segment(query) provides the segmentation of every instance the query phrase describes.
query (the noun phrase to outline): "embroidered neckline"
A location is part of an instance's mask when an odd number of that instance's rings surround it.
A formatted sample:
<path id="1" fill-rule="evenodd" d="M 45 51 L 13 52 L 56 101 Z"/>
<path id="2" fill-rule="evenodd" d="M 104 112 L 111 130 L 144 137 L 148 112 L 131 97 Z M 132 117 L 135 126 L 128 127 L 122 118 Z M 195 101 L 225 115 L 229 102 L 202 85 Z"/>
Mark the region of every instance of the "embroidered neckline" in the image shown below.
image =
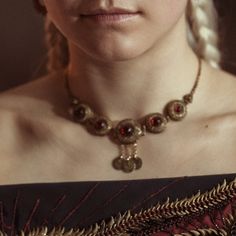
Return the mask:
<path id="1" fill-rule="evenodd" d="M 226 178 L 222 183 L 203 193 L 200 190 L 191 197 L 173 201 L 168 198 L 164 203 L 158 203 L 151 207 L 142 210 L 136 213 L 132 213 L 128 210 L 122 214 L 120 212 L 117 216 L 112 216 L 108 222 L 104 220 L 85 229 L 71 229 L 67 231 L 63 227 L 59 228 L 54 228 L 49 231 L 48 227 L 36 228 L 27 234 L 21 233 L 20 236 L 97 236 L 149 236 L 159 232 L 165 231 L 168 227 L 175 226 L 186 218 L 192 218 L 200 216 L 213 211 L 216 209 L 221 209 L 231 202 L 236 196 L 236 178 L 232 181 L 227 183 Z M 236 235 L 236 209 L 234 209 L 233 214 L 229 214 L 224 219 L 224 227 L 219 229 L 207 228 L 192 230 L 191 231 L 179 234 L 175 234 L 176 236 L 205 235 Z M 0 231 L 0 236 L 4 236 L 7 235 Z"/>

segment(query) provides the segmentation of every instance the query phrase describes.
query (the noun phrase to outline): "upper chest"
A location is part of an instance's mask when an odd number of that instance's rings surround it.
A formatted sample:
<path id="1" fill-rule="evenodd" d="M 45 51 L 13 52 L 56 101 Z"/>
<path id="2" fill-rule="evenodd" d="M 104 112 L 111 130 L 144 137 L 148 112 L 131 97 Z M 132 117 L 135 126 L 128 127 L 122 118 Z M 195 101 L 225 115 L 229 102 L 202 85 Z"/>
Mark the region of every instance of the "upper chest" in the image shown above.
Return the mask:
<path id="1" fill-rule="evenodd" d="M 228 116 L 214 118 L 196 122 L 190 122 L 174 123 L 170 125 L 166 131 L 160 134 L 147 134 L 138 140 L 138 155 L 143 159 L 143 165 L 142 169 L 128 175 L 113 169 L 111 164 L 113 159 L 119 155 L 119 146 L 111 142 L 107 136 L 103 137 L 91 135 L 79 124 L 67 123 L 61 121 L 50 119 L 43 120 L 19 118 L 12 120 L 11 129 L 1 129 L 1 165 L 2 181 L 20 181 L 33 180 L 37 181 L 74 180 L 82 179 L 86 180 L 101 179 L 107 179 L 167 177 L 223 173 L 232 173 L 236 168 L 235 159 L 236 149 L 234 144 L 236 129 L 235 118 L 232 114 Z M 15 173 L 9 177 L 9 173 Z"/>

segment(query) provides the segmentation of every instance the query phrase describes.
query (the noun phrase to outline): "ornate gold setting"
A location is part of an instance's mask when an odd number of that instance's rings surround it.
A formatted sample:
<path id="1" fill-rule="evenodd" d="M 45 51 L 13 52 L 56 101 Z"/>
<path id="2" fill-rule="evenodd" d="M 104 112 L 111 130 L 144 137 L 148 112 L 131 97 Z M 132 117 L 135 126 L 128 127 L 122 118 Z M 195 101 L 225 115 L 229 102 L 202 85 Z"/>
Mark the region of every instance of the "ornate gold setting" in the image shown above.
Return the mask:
<path id="1" fill-rule="evenodd" d="M 148 131 L 152 133 L 159 133 L 163 132 L 166 128 L 167 122 L 168 122 L 164 115 L 160 113 L 154 113 L 147 115 L 145 118 L 145 123 L 147 131 Z"/>
<path id="2" fill-rule="evenodd" d="M 171 119 L 175 121 L 179 121 L 183 119 L 187 114 L 187 108 L 185 103 L 181 100 L 176 100 L 169 102 L 167 105 L 167 113 L 170 118 Z"/>
<path id="3" fill-rule="evenodd" d="M 73 100 L 72 103 L 72 104 L 69 109 L 69 114 L 73 116 L 73 118 L 76 122 L 83 123 L 89 119 L 89 118 L 93 117 L 94 113 L 93 112 L 89 106 L 90 105 L 88 105 L 84 103 L 77 103 L 77 100 Z"/>
<path id="4" fill-rule="evenodd" d="M 236 198 L 236 177 L 234 180 L 228 183 L 224 179 L 223 184 L 219 184 L 210 190 L 203 193 L 198 192 L 198 193 L 189 198 L 185 198 L 181 200 L 170 201 L 168 197 L 166 203 L 158 203 L 152 207 L 141 211 L 135 214 L 131 214 L 130 210 L 111 218 L 106 224 L 104 219 L 101 223 L 97 223 L 91 226 L 87 229 L 72 229 L 66 232 L 64 228 L 54 229 L 49 232 L 47 228 L 38 228 L 31 231 L 27 236 L 104 236 L 116 236 L 120 235 L 127 236 L 136 236 L 143 235 L 150 236 L 155 233 L 162 232 L 171 226 L 178 226 L 179 222 L 189 217 L 197 217 L 213 211 L 216 209 L 223 209 L 228 204 Z M 180 234 L 176 234 L 176 236 L 181 235 L 185 236 L 196 235 L 234 235 L 236 222 L 235 205 L 233 213 L 224 218 L 224 227 L 217 229 L 206 228 L 204 229 L 198 229 Z M 21 236 L 25 236 L 27 235 L 22 233 Z M 3 232 L 1 236 L 5 235 Z"/>
<path id="5" fill-rule="evenodd" d="M 112 128 L 112 124 L 111 119 L 110 121 L 107 117 L 101 116 L 95 116 L 89 119 L 88 118 L 88 123 L 87 127 L 89 131 L 97 135 L 102 135 L 100 136 L 106 135 L 110 132 Z"/>
<path id="6" fill-rule="evenodd" d="M 141 125 L 136 121 L 132 119 L 127 119 L 120 121 L 115 128 L 116 136 L 121 144 L 132 144 L 136 142 L 142 135 L 143 133 Z"/>
<path id="7" fill-rule="evenodd" d="M 120 144 L 120 152 L 121 152 L 120 156 L 114 159 L 112 163 L 113 167 L 117 170 L 121 170 L 126 173 L 129 173 L 135 170 L 137 170 L 141 168 L 143 163 L 140 157 L 137 156 L 137 141 L 140 137 L 144 135 L 145 130 L 144 132 L 143 128 L 140 123 L 132 119 L 127 119 L 120 121 L 115 128 L 115 136 L 118 140 Z"/>

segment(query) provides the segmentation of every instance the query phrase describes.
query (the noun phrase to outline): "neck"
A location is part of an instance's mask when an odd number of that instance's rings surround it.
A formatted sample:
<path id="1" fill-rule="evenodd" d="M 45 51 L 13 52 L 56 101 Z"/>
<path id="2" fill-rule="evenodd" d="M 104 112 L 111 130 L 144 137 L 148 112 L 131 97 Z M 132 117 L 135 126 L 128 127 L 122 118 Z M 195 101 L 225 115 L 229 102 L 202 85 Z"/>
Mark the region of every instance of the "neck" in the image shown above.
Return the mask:
<path id="1" fill-rule="evenodd" d="M 190 92 L 195 81 L 198 63 L 195 55 L 190 48 L 186 39 L 186 33 L 184 19 L 182 19 L 168 35 L 164 37 L 141 55 L 135 58 L 123 61 L 103 61 L 92 58 L 72 43 L 69 43 L 70 58 L 69 73 L 69 82 L 72 92 L 75 96 L 89 104 L 96 113 L 107 116 L 113 120 L 119 120 L 127 118 L 137 119 L 149 113 L 162 111 L 164 107 L 170 100 L 181 99 L 185 94 Z"/>

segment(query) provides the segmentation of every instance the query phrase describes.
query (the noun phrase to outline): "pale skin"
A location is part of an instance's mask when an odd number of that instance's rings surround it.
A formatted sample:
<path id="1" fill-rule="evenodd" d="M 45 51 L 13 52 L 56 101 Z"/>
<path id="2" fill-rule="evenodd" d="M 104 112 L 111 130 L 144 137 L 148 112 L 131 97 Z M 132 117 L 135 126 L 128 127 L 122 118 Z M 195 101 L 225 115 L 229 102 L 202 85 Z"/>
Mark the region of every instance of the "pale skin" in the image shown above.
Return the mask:
<path id="1" fill-rule="evenodd" d="M 182 122 L 171 122 L 163 134 L 148 134 L 138 141 L 138 155 L 143 158 L 144 165 L 142 169 L 129 174 L 114 170 L 111 166 L 111 162 L 118 154 L 118 147 L 106 137 L 93 136 L 80 125 L 69 120 L 67 112 L 68 100 L 61 73 L 49 74 L 42 78 L 5 92 L 0 95 L 0 107 L 1 111 L 0 122 L 0 184 L 28 183 L 33 182 L 60 182 L 69 181 L 137 179 L 233 173 L 236 172 L 236 102 L 236 78 L 228 73 L 214 69 L 204 62 L 201 78 L 192 103 L 188 106 L 188 116 Z M 130 118 L 136 119 L 152 112 L 161 112 L 166 103 L 174 99 L 179 99 L 191 90 L 197 73 L 197 59 L 186 40 L 184 12 L 187 4 L 186 0 L 164 0 L 103 1 L 104 5 L 85 5 L 92 1 L 72 0 L 45 0 L 41 2 L 47 7 L 49 16 L 61 31 L 69 40 L 70 57 L 69 72 L 70 85 L 74 94 L 83 100 L 87 101 L 98 114 L 105 115 L 115 121 Z M 129 24 L 111 27 L 98 26 L 84 21 L 78 15 L 89 7 L 122 7 L 142 12 L 137 20 Z"/>

